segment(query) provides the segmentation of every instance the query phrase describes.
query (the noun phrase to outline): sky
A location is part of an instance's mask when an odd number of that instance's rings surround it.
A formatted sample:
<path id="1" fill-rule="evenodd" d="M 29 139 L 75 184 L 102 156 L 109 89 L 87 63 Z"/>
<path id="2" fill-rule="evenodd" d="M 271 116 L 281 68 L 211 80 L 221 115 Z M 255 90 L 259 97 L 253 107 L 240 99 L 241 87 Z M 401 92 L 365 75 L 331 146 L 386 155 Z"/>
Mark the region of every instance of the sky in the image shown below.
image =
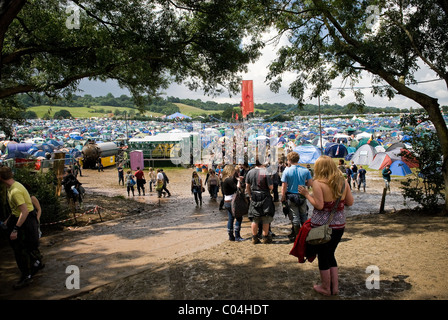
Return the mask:
<path id="1" fill-rule="evenodd" d="M 290 73 L 284 74 L 283 79 L 283 85 L 279 92 L 275 93 L 270 90 L 268 85 L 265 81 L 268 70 L 268 64 L 276 58 L 276 52 L 286 40 L 282 39 L 277 43 L 271 43 L 264 48 L 261 57 L 254 63 L 249 66 L 247 73 L 241 75 L 244 80 L 253 80 L 255 104 L 260 103 L 276 103 L 295 104 L 298 102 L 287 93 L 288 85 L 295 79 L 295 75 Z M 215 101 L 219 103 L 232 103 L 239 104 L 241 97 L 240 95 L 229 96 L 229 94 L 223 94 L 217 97 L 208 96 L 200 91 L 190 91 L 185 85 L 172 84 L 161 97 L 173 96 L 182 99 L 199 99 L 203 101 Z M 93 96 L 104 96 L 111 92 L 116 98 L 123 94 L 130 96 L 128 89 L 121 89 L 116 81 L 110 80 L 105 82 L 95 81 L 90 81 L 86 79 L 81 81 L 79 88 L 84 91 L 76 93 L 80 95 L 89 94 Z M 366 105 L 376 107 L 420 108 L 420 106 L 410 99 L 400 95 L 396 95 L 391 101 L 387 98 L 372 95 L 369 88 L 362 89 Z M 440 105 L 448 105 L 448 91 L 444 81 L 433 81 L 435 82 L 421 83 L 411 87 L 411 88 L 427 94 L 432 97 L 438 98 Z M 332 89 L 327 94 L 329 97 L 329 104 L 345 105 L 355 100 L 351 90 L 346 90 L 344 99 L 338 96 L 338 90 Z M 421 68 L 416 72 L 415 77 L 417 81 L 425 81 L 437 79 L 437 75 L 421 63 Z M 365 73 L 362 79 L 356 86 L 362 88 L 371 86 L 371 74 Z M 331 86 L 338 89 L 341 85 L 341 80 L 336 79 Z M 318 104 L 317 99 L 309 100 L 307 93 L 305 103 Z"/>

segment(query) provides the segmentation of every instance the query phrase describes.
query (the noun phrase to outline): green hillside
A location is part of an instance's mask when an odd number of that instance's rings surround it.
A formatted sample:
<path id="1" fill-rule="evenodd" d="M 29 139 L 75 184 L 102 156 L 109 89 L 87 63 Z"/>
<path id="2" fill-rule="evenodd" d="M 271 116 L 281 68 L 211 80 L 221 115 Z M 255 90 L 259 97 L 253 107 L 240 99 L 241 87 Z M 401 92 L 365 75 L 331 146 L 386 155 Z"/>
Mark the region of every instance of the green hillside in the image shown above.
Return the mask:
<path id="1" fill-rule="evenodd" d="M 111 111 L 113 114 L 117 109 L 121 112 L 125 111 L 129 113 L 136 113 L 136 109 L 128 108 L 124 107 L 106 106 L 91 106 L 90 108 L 84 107 L 76 107 L 54 106 L 49 106 L 43 105 L 41 106 L 36 106 L 27 108 L 28 111 L 34 111 L 37 115 L 40 118 L 44 117 L 50 110 L 50 117 L 53 118 L 54 114 L 59 111 L 64 109 L 69 111 L 74 118 L 79 118 L 102 117 L 107 116 L 107 111 Z M 146 112 L 145 115 L 150 116 L 158 117 L 163 114 L 152 112 Z M 106 112 L 91 112 L 100 110 L 101 108 Z"/>
<path id="2" fill-rule="evenodd" d="M 221 113 L 224 111 L 222 110 L 205 110 L 195 107 L 191 106 L 181 103 L 174 103 L 175 105 L 179 107 L 180 111 L 179 112 L 185 115 L 190 116 L 197 116 L 203 114 L 209 115 L 210 114 L 214 114 Z"/>

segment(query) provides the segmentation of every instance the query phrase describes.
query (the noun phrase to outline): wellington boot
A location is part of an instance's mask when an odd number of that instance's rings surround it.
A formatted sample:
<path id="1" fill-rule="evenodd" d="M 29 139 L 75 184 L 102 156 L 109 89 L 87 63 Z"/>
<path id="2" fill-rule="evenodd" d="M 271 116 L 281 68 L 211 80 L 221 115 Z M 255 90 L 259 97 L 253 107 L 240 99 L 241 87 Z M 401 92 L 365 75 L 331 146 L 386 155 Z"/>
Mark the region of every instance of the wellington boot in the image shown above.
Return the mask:
<path id="1" fill-rule="evenodd" d="M 332 267 L 330 268 L 331 284 L 331 294 L 334 295 L 338 295 L 339 291 L 338 284 L 338 267 Z"/>
<path id="2" fill-rule="evenodd" d="M 331 294 L 331 280 L 330 269 L 326 270 L 320 270 L 321 284 L 319 285 L 314 285 L 314 290 L 319 293 L 326 296 L 330 296 Z"/>

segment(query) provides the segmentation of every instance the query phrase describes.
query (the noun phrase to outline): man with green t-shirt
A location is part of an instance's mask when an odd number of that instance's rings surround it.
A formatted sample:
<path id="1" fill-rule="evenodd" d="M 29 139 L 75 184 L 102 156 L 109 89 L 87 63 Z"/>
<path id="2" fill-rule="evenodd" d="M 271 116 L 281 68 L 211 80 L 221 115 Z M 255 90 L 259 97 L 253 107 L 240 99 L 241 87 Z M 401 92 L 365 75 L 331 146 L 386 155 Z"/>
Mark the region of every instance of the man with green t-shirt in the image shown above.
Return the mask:
<path id="1" fill-rule="evenodd" d="M 14 180 L 11 168 L 7 167 L 0 167 L 0 181 L 6 185 L 8 202 L 11 209 L 11 214 L 8 218 L 6 224 L 8 229 L 10 244 L 14 251 L 15 258 L 22 275 L 19 282 L 13 287 L 17 289 L 28 285 L 32 282 L 32 277 L 38 270 L 43 269 L 42 256 L 39 250 L 39 237 L 37 216 L 29 194 L 25 187 L 20 183 Z"/>

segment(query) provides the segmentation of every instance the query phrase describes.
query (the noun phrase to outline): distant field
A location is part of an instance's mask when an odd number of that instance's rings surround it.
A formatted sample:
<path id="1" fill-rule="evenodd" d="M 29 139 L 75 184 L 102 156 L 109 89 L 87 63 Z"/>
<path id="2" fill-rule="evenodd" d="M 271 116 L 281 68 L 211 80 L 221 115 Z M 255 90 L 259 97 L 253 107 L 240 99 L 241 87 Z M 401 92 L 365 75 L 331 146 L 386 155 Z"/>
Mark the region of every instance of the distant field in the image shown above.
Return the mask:
<path id="1" fill-rule="evenodd" d="M 222 113 L 224 111 L 222 110 L 205 110 L 195 107 L 180 103 L 174 103 L 174 104 L 179 107 L 181 113 L 188 116 L 197 116 L 203 114 L 209 115 L 212 114 Z"/>
<path id="2" fill-rule="evenodd" d="M 90 108 L 84 107 L 70 107 L 50 106 L 42 105 L 28 108 L 27 110 L 35 112 L 39 118 L 43 118 L 50 110 L 50 117 L 53 118 L 54 114 L 59 111 L 64 109 L 69 111 L 74 118 L 82 118 L 99 117 L 103 117 L 107 115 L 106 111 L 111 111 L 113 114 L 117 109 L 122 112 L 124 111 L 136 113 L 136 109 L 126 108 L 127 107 L 104 106 L 91 106 Z M 198 116 L 204 114 L 208 115 L 219 114 L 223 112 L 222 110 L 205 110 L 195 107 L 180 103 L 173 103 L 180 108 L 180 113 L 191 117 Z M 145 115 L 149 116 L 158 117 L 162 116 L 164 114 L 147 111 Z M 106 112 L 103 113 L 97 112 L 91 112 L 102 109 Z M 255 109 L 262 113 L 266 112 L 265 110 Z"/>
<path id="3" fill-rule="evenodd" d="M 180 108 L 180 113 L 190 116 L 197 116 L 203 114 L 208 114 L 206 115 L 213 114 L 221 113 L 224 111 L 222 110 L 205 110 L 195 107 L 187 105 L 180 103 L 173 103 Z M 259 111 L 261 113 L 265 113 L 268 111 L 264 110 L 255 108 L 255 111 Z"/>
<path id="4" fill-rule="evenodd" d="M 84 107 L 71 107 L 49 106 L 37 106 L 26 109 L 35 112 L 40 119 L 46 114 L 47 114 L 49 109 L 51 109 L 50 114 L 51 119 L 56 112 L 64 109 L 69 111 L 74 118 L 104 117 L 108 113 L 92 112 L 93 111 L 102 109 L 105 111 L 112 111 L 112 114 L 116 110 L 131 112 L 131 111 L 136 112 L 136 110 L 134 109 L 124 107 L 104 106 L 91 106 L 90 108 Z M 161 116 L 163 114 L 152 112 L 146 112 L 145 115 L 149 116 L 151 115 L 157 117 Z"/>

